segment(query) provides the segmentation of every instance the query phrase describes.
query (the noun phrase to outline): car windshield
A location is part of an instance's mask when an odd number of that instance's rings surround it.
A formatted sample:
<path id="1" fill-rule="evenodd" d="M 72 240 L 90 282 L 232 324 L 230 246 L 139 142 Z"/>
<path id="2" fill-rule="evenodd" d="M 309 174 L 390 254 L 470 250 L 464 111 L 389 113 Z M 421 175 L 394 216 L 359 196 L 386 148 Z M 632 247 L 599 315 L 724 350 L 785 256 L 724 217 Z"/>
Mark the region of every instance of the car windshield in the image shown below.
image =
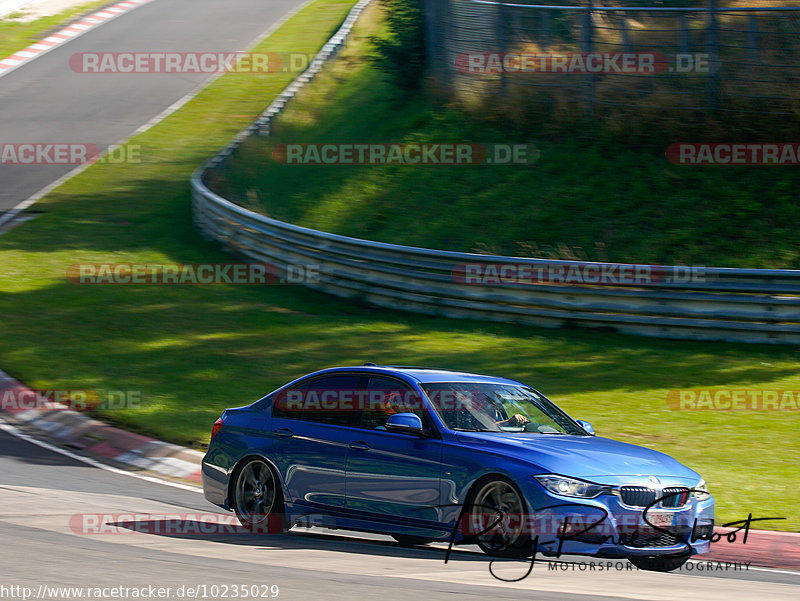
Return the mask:
<path id="1" fill-rule="evenodd" d="M 519 432 L 560 435 L 587 435 L 566 414 L 553 403 L 532 389 L 521 386 L 489 383 L 456 382 L 452 383 L 432 383 L 422 384 L 422 388 L 446 426 L 452 430 L 498 432 Z"/>

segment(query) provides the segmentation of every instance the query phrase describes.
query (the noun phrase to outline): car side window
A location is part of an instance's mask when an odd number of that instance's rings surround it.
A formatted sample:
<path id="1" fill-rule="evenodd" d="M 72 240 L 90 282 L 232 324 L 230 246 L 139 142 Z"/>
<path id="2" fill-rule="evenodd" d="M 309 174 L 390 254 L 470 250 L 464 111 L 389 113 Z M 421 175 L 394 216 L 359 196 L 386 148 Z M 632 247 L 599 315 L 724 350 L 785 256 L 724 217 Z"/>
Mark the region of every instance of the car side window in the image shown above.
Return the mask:
<path id="1" fill-rule="evenodd" d="M 367 393 L 362 411 L 360 416 L 359 427 L 372 430 L 385 430 L 385 423 L 391 415 L 407 412 L 415 413 L 423 419 L 423 425 L 426 420 L 423 414 L 421 397 L 409 386 L 398 380 L 382 377 L 371 377 L 367 386 Z"/>
<path id="2" fill-rule="evenodd" d="M 272 417 L 286 419 L 302 419 L 302 399 L 304 396 L 304 392 L 308 387 L 310 381 L 305 381 L 295 386 L 277 393 L 274 398 L 272 404 Z"/>
<path id="3" fill-rule="evenodd" d="M 302 405 L 302 411 L 300 419 L 317 423 L 345 426 L 351 426 L 358 412 L 354 410 L 353 398 L 358 392 L 362 377 L 355 375 L 334 375 L 314 379 L 307 384 L 302 391 L 298 391 L 294 395 L 289 394 L 287 406 Z"/>

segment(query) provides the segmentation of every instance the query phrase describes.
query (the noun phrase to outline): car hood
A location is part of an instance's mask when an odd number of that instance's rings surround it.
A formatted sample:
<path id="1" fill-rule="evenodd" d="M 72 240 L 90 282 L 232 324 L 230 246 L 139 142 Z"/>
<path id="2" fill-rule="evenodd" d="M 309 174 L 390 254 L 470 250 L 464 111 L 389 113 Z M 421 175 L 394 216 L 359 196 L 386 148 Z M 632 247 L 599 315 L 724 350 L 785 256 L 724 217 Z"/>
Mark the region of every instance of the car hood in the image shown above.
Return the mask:
<path id="1" fill-rule="evenodd" d="M 540 473 L 551 473 L 593 480 L 601 483 L 612 484 L 636 481 L 638 475 L 644 482 L 650 475 L 678 481 L 690 486 L 696 485 L 700 478 L 699 474 L 667 455 L 651 449 L 606 438 L 590 436 L 549 435 L 517 433 L 511 434 L 475 432 L 458 432 L 457 437 L 462 444 L 472 447 L 481 447 L 488 451 L 512 456 L 530 462 L 540 469 Z"/>

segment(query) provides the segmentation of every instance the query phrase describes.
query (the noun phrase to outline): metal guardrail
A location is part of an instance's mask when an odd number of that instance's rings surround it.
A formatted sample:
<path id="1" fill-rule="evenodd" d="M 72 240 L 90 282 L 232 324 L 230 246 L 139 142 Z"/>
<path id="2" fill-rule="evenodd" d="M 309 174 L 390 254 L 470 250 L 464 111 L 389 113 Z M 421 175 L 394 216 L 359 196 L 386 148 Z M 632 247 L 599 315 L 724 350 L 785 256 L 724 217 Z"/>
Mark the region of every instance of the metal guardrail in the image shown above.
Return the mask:
<path id="1" fill-rule="evenodd" d="M 352 25 L 369 0 L 358 2 L 344 24 L 305 71 L 255 122 L 191 177 L 194 221 L 199 229 L 224 247 L 252 261 L 274 264 L 282 269 L 298 264 L 318 264 L 320 278 L 306 285 L 341 297 L 354 298 L 379 306 L 450 317 L 522 323 L 550 327 L 580 326 L 657 337 L 745 342 L 800 343 L 800 270 L 777 270 L 702 268 L 702 277 L 685 278 L 686 268 L 650 266 L 650 271 L 659 274 L 645 285 L 570 285 L 554 283 L 551 278 L 533 283 L 506 281 L 471 283 L 464 277 L 466 266 L 508 266 L 516 272 L 572 268 L 586 272 L 620 271 L 621 264 L 564 261 L 485 255 L 418 248 L 358 239 L 300 227 L 256 213 L 213 193 L 204 182 L 206 170 L 221 166 L 248 135 L 269 133 L 269 123 L 301 86 L 311 80 L 322 65 L 343 44 Z"/>

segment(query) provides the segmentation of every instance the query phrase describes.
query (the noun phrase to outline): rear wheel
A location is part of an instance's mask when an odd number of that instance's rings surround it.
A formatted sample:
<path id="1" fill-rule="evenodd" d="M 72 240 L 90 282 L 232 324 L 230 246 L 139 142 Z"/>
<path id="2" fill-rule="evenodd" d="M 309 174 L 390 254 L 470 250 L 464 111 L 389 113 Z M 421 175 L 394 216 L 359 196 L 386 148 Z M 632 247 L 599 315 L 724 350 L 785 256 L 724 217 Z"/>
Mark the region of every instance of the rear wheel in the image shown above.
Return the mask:
<path id="1" fill-rule="evenodd" d="M 682 555 L 676 556 L 671 556 L 632 557 L 629 557 L 630 562 L 634 564 L 638 569 L 644 570 L 662 572 L 668 572 L 679 568 L 689 559 L 689 555 Z"/>
<path id="2" fill-rule="evenodd" d="M 514 558 L 524 558 L 531 555 L 530 535 L 525 529 L 526 517 L 525 505 L 521 493 L 511 481 L 499 476 L 478 483 L 466 505 L 468 522 L 467 536 L 477 535 L 476 542 L 486 555 Z"/>
<path id="3" fill-rule="evenodd" d="M 393 534 L 392 537 L 399 543 L 407 546 L 424 545 L 432 542 L 436 539 L 431 538 L 427 538 L 419 536 L 407 535 Z"/>
<path id="4" fill-rule="evenodd" d="M 246 463 L 238 470 L 234 480 L 232 499 L 232 506 L 237 517 L 244 527 L 254 532 L 273 534 L 286 531 L 285 512 L 281 490 L 274 472 L 264 460 L 258 459 L 252 459 Z"/>

